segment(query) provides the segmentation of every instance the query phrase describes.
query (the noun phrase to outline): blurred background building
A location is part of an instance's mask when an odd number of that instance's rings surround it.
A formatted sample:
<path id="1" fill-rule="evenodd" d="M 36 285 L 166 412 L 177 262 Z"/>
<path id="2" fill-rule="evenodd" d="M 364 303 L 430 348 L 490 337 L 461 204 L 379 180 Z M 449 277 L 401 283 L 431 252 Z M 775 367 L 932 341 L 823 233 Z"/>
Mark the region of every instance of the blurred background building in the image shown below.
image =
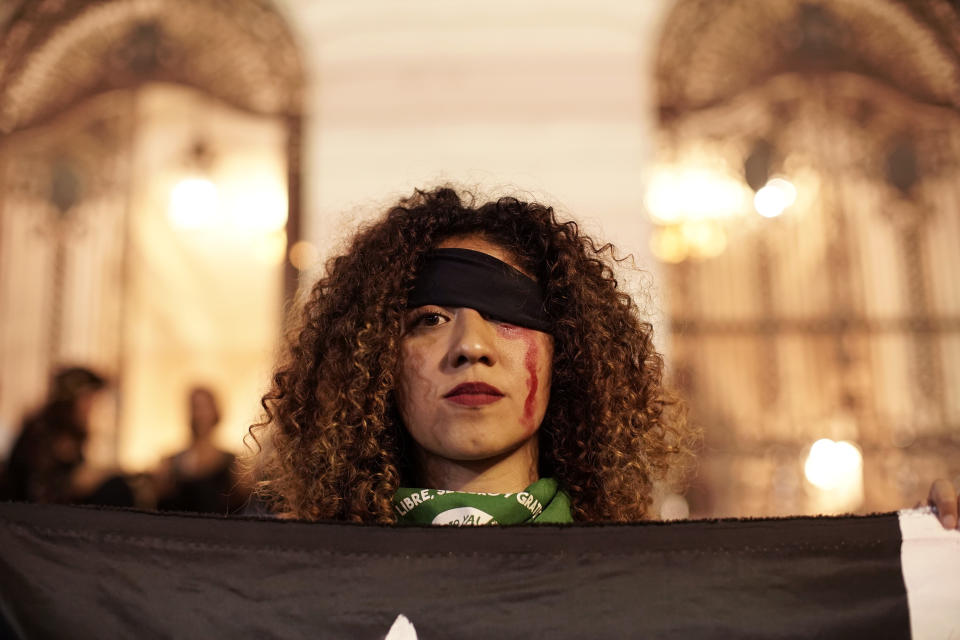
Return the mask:
<path id="1" fill-rule="evenodd" d="M 113 380 L 113 392 L 94 410 L 87 462 L 135 473 L 155 466 L 189 442 L 187 395 L 197 384 L 211 388 L 221 399 L 219 446 L 234 452 L 258 411 L 289 305 L 357 223 L 413 188 L 451 181 L 492 194 L 516 190 L 546 200 L 634 257 L 644 273 L 624 270 L 624 279 L 656 321 L 674 378 L 707 436 L 698 476 L 682 496 L 664 488 L 662 515 L 719 516 L 890 510 L 916 503 L 934 477 L 960 478 L 960 100 L 960 11 L 948 0 L 790 0 L 711 2 L 704 0 L 414 3 L 235 0 L 8 0 L 0 12 L 0 443 L 13 441 L 22 415 L 44 401 L 51 370 L 66 363 L 93 367 Z"/>

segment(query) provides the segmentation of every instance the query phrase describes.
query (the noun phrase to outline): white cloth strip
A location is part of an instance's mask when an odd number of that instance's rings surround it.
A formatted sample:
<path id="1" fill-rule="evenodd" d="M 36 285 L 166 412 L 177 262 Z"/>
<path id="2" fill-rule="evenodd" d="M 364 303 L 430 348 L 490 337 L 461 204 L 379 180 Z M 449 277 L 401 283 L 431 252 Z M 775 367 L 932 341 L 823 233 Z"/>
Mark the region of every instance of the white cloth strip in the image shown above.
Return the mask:
<path id="1" fill-rule="evenodd" d="M 960 531 L 944 529 L 930 506 L 916 509 L 902 510 L 898 513 L 902 539 L 901 554 L 901 564 L 910 612 L 911 633 L 914 640 L 960 639 Z"/>

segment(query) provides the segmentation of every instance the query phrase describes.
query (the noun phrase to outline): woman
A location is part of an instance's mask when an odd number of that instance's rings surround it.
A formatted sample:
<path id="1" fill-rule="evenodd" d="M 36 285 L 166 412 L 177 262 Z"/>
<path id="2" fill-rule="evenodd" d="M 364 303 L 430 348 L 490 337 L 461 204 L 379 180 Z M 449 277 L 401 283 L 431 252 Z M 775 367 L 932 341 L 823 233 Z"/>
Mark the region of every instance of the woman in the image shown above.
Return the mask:
<path id="1" fill-rule="evenodd" d="M 312 289 L 285 363 L 278 370 L 263 402 L 267 418 L 251 432 L 271 426 L 262 487 L 279 511 L 289 517 L 390 523 L 399 521 L 477 523 L 485 522 L 635 520 L 647 514 L 654 480 L 688 462 L 697 435 L 687 424 L 677 401 L 662 385 L 663 360 L 653 347 L 651 325 L 642 319 L 632 299 L 619 289 L 610 266 L 612 246 L 599 247 L 572 222 L 559 222 L 551 208 L 508 198 L 474 207 L 449 187 L 415 193 L 358 233 L 344 254 L 328 262 L 326 275 Z"/>
<path id="2" fill-rule="evenodd" d="M 189 390 L 188 397 L 189 424 L 191 437 L 189 446 L 184 450 L 164 459 L 153 475 L 158 509 L 167 510 L 226 514 L 241 508 L 247 497 L 241 484 L 237 482 L 234 471 L 235 455 L 219 448 L 214 439 L 216 429 L 220 422 L 219 402 L 213 390 L 204 386 L 194 386 Z"/>
<path id="3" fill-rule="evenodd" d="M 134 506 L 135 498 L 132 486 L 125 477 L 111 470 L 94 468 L 86 462 L 85 451 L 89 437 L 91 416 L 96 401 L 109 385 L 107 379 L 86 367 L 66 367 L 55 372 L 51 379 L 46 402 L 41 408 L 24 419 L 22 428 L 11 452 L 5 472 L 0 480 L 0 498 L 41 503 L 80 503 L 117 506 Z"/>
<path id="4" fill-rule="evenodd" d="M 572 222 L 559 222 L 551 208 L 510 198 L 475 206 L 448 187 L 415 193 L 358 233 L 311 291 L 285 363 L 279 367 L 263 403 L 267 418 L 250 433 L 271 427 L 260 492 L 286 517 L 389 523 L 402 522 L 453 524 L 639 520 L 647 515 L 654 481 L 689 464 L 698 437 L 674 396 L 662 385 L 663 361 L 652 345 L 652 328 L 614 278 L 612 245 L 598 246 Z M 936 481 L 928 501 L 938 508 L 944 527 L 957 527 L 958 498 L 950 482 Z"/>

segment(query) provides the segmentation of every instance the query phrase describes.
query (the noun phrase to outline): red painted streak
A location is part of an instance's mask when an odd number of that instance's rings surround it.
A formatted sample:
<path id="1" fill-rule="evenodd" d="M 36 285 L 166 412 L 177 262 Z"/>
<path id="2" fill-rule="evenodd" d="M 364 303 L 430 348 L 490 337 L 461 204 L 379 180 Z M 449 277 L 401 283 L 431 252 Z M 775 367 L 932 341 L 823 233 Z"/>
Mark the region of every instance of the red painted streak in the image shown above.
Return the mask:
<path id="1" fill-rule="evenodd" d="M 530 428 L 535 430 L 536 426 L 533 421 L 533 415 L 536 396 L 539 384 L 537 373 L 538 357 L 538 349 L 536 341 L 536 336 L 530 331 L 523 331 L 523 338 L 527 344 L 527 350 L 525 356 L 525 365 L 529 375 L 527 386 L 528 386 L 528 392 L 524 406 L 524 422 Z"/>
<path id="2" fill-rule="evenodd" d="M 522 339 L 527 345 L 524 362 L 529 375 L 527 383 L 528 391 L 524 404 L 523 421 L 532 434 L 540 426 L 534 423 L 534 411 L 539 382 L 537 371 L 539 356 L 539 349 L 537 343 L 537 337 L 534 331 L 506 323 L 498 324 L 499 335 L 509 339 Z"/>

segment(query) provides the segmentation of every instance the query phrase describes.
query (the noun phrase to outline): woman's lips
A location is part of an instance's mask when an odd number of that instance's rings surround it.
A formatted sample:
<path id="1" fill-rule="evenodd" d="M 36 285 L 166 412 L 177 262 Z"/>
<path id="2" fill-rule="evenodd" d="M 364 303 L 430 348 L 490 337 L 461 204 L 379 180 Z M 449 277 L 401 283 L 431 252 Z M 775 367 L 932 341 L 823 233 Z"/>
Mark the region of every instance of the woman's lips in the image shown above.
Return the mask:
<path id="1" fill-rule="evenodd" d="M 471 406 L 486 405 L 497 401 L 502 398 L 504 394 L 500 390 L 493 386 L 482 382 L 468 382 L 456 386 L 443 397 L 452 402 L 462 405 Z"/>

